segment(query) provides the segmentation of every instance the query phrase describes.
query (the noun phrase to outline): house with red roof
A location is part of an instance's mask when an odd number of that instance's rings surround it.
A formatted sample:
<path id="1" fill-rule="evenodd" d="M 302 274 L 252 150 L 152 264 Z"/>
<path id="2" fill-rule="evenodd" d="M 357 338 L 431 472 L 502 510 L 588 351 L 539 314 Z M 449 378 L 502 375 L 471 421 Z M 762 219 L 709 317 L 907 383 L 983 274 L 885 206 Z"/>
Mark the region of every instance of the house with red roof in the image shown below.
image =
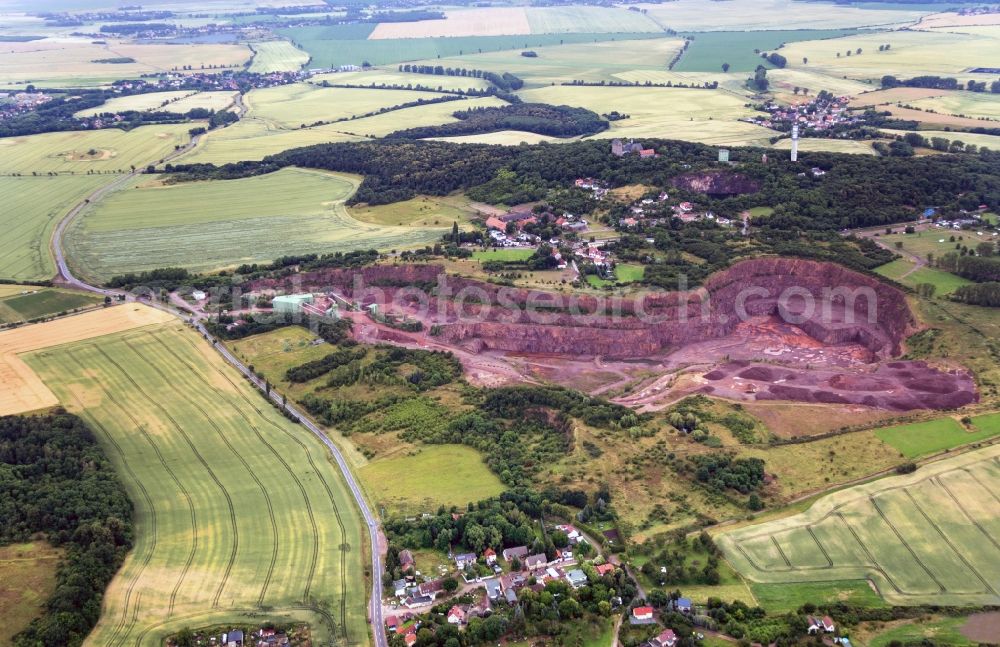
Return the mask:
<path id="1" fill-rule="evenodd" d="M 674 647 L 677 641 L 677 638 L 673 630 L 667 629 L 661 633 L 652 639 L 651 639 L 650 644 L 654 647 Z"/>
<path id="2" fill-rule="evenodd" d="M 641 607 L 637 607 L 632 610 L 632 617 L 636 620 L 641 622 L 652 621 L 654 610 L 651 606 L 643 606 Z"/>
<path id="3" fill-rule="evenodd" d="M 449 610 L 447 618 L 449 624 L 460 625 L 465 623 L 466 619 L 466 613 L 464 609 L 456 605 Z"/>
<path id="4" fill-rule="evenodd" d="M 595 570 L 597 571 L 598 575 L 603 576 L 614 572 L 615 566 L 609 563 L 606 563 L 595 566 Z"/>

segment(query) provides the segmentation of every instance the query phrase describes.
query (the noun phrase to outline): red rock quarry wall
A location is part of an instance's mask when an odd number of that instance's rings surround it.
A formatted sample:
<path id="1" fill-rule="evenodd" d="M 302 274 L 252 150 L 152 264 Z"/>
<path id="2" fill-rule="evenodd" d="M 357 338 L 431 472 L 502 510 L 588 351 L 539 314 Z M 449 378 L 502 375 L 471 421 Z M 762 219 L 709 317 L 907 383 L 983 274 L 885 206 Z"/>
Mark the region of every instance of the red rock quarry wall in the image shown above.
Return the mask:
<path id="1" fill-rule="evenodd" d="M 446 275 L 441 265 L 383 265 L 351 270 L 328 270 L 257 282 L 253 289 L 273 288 L 318 291 L 332 289 L 364 303 L 380 302 L 389 309 L 402 309 L 441 326 L 441 340 L 477 348 L 526 353 L 553 353 L 582 356 L 599 355 L 614 358 L 642 358 L 691 343 L 724 337 L 732 333 L 741 316 L 777 315 L 822 342 L 832 344 L 852 342 L 866 346 L 877 358 L 899 355 L 901 342 L 915 325 L 903 293 L 871 277 L 828 263 L 786 258 L 763 258 L 743 261 L 711 277 L 701 289 L 689 292 L 651 292 L 631 297 L 572 296 L 505 287 Z M 421 312 L 408 286 L 435 287 L 425 293 L 426 309 Z M 537 308 L 542 303 L 560 306 L 556 308 Z"/>

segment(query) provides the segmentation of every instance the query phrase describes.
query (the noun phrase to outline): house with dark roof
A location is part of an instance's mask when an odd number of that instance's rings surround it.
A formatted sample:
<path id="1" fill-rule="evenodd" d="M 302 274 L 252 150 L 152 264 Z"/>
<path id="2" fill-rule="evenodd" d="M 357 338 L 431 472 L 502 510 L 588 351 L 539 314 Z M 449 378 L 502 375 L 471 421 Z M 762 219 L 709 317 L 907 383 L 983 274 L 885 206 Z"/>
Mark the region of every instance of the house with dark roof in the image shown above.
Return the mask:
<path id="1" fill-rule="evenodd" d="M 458 569 L 462 570 L 471 565 L 476 563 L 477 557 L 475 553 L 464 553 L 454 555 L 454 561 Z"/>
<path id="2" fill-rule="evenodd" d="M 655 637 L 649 641 L 653 647 L 674 647 L 677 641 L 677 637 L 672 629 L 666 629 Z"/>
<path id="3" fill-rule="evenodd" d="M 422 583 L 418 586 L 418 593 L 422 596 L 428 596 L 433 600 L 443 589 L 443 580 L 440 579 Z"/>
<path id="4" fill-rule="evenodd" d="M 528 556 L 524 561 L 524 565 L 527 569 L 532 570 L 545 567 L 548 563 L 548 558 L 544 553 Z"/>
<path id="5" fill-rule="evenodd" d="M 405 571 L 412 570 L 415 564 L 412 554 L 409 550 L 405 549 L 398 552 L 398 559 L 400 563 L 401 570 Z"/>
<path id="6" fill-rule="evenodd" d="M 527 546 L 516 546 L 518 547 L 507 548 L 502 551 L 502 556 L 505 561 L 510 562 L 515 557 L 523 560 L 528 554 L 529 550 Z"/>

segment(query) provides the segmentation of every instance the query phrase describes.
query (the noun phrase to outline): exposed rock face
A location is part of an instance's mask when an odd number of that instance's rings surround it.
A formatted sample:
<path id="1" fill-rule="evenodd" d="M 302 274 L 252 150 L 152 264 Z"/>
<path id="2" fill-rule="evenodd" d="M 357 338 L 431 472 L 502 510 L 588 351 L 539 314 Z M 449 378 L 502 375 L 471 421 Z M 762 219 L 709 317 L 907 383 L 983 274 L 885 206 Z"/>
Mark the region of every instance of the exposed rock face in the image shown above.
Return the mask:
<path id="1" fill-rule="evenodd" d="M 724 169 L 711 169 L 711 170 L 688 173 L 678 176 L 671 181 L 675 187 L 712 196 L 728 196 L 755 193 L 760 190 L 760 182 L 750 177 Z"/>
<path id="2" fill-rule="evenodd" d="M 765 258 L 743 261 L 711 277 L 701 289 L 689 292 L 652 292 L 629 298 L 564 295 L 510 288 L 445 275 L 442 267 L 431 265 L 384 265 L 352 270 L 329 270 L 297 276 L 302 291 L 332 287 L 348 297 L 366 303 L 381 302 L 441 326 L 441 340 L 480 349 L 527 353 L 553 353 L 582 356 L 600 355 L 612 358 L 643 358 L 691 343 L 729 336 L 739 322 L 753 316 L 772 315 L 797 326 L 824 344 L 858 343 L 871 351 L 873 357 L 887 358 L 899 354 L 901 342 L 915 325 L 903 293 L 875 279 L 833 264 L 790 258 Z M 255 288 L 276 287 L 292 290 L 291 280 L 260 282 Z"/>

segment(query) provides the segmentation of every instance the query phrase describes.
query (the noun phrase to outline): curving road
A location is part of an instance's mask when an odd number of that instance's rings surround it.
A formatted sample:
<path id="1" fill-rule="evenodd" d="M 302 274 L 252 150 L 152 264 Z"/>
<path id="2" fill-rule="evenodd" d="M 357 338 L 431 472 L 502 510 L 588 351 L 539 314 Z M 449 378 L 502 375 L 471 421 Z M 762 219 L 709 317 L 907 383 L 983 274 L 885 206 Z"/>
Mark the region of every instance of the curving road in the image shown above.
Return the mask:
<path id="1" fill-rule="evenodd" d="M 381 603 L 383 586 L 382 579 L 384 571 L 380 549 L 380 526 L 378 518 L 372 513 L 356 480 L 341 452 L 323 431 L 293 405 L 284 404 L 284 408 L 294 419 L 320 439 L 333 456 L 353 496 L 368 529 L 371 552 L 372 585 L 369 602 L 369 618 L 376 647 L 388 647 Z M 105 296 L 127 296 L 126 292 L 104 288 L 90 284 L 74 275 L 66 260 L 62 243 L 66 228 L 88 205 L 126 184 L 142 171 L 133 171 L 96 190 L 72 208 L 54 229 L 51 246 L 58 270 L 57 283 Z M 189 320 L 219 354 L 263 393 L 267 393 L 264 381 L 260 379 L 211 335 L 201 321 Z M 169 161 L 187 152 L 196 146 L 200 136 L 194 136 L 190 142 L 162 159 L 160 163 Z M 181 313 L 163 304 L 152 302 L 146 302 L 152 306 L 186 320 Z M 268 397 L 278 405 L 282 405 L 281 395 L 272 390 Z"/>

